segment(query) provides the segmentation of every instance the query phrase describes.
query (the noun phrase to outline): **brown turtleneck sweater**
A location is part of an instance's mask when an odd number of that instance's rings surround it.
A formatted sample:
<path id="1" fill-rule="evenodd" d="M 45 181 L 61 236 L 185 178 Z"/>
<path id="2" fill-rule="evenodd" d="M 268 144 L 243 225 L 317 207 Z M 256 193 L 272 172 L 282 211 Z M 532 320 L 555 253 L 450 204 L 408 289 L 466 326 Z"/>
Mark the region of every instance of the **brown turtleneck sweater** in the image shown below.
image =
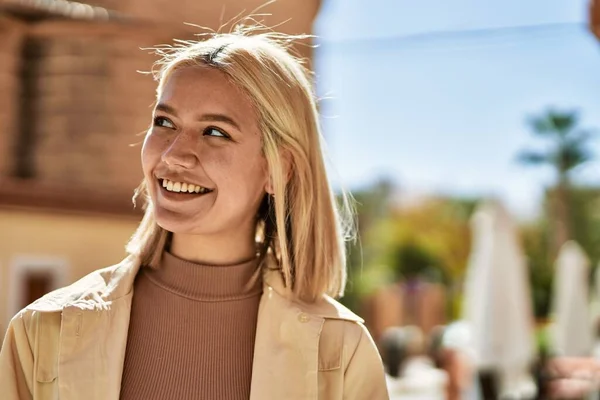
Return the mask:
<path id="1" fill-rule="evenodd" d="M 257 314 L 262 287 L 260 280 L 248 287 L 257 268 L 256 260 L 233 266 L 207 266 L 185 261 L 165 252 L 160 267 L 156 269 L 142 268 L 136 278 L 133 299 L 121 390 L 121 400 L 163 400 L 168 399 L 249 400 Z"/>

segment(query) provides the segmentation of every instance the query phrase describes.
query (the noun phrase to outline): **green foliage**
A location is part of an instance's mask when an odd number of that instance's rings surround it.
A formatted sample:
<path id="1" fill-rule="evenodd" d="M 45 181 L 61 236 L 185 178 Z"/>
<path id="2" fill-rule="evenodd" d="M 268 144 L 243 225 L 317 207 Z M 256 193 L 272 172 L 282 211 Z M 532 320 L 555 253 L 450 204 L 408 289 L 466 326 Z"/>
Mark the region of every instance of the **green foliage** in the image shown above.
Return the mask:
<path id="1" fill-rule="evenodd" d="M 526 165 L 548 165 L 554 168 L 560 180 L 565 180 L 568 173 L 592 159 L 593 155 L 589 149 L 589 143 L 595 132 L 579 128 L 580 119 L 578 111 L 559 111 L 550 109 L 544 113 L 529 119 L 529 123 L 535 136 L 550 142 L 550 146 L 542 150 L 525 150 L 518 155 L 518 160 Z"/>
<path id="2" fill-rule="evenodd" d="M 547 318 L 550 310 L 554 269 L 554 258 L 555 254 L 552 250 L 551 239 L 554 233 L 553 215 L 549 206 L 555 194 L 555 190 L 548 190 L 544 200 L 547 212 L 536 222 L 521 227 L 521 234 L 528 261 L 535 315 L 539 318 Z M 592 267 L 597 266 L 600 261 L 600 187 L 572 187 L 569 194 L 572 207 L 569 211 L 569 217 L 571 221 L 573 239 L 580 244 L 590 259 Z"/>
<path id="3" fill-rule="evenodd" d="M 537 325 L 534 333 L 535 337 L 535 341 L 537 353 L 543 357 L 551 353 L 551 344 L 550 333 L 549 328 L 547 324 L 542 324 L 538 326 Z"/>
<path id="4" fill-rule="evenodd" d="M 555 186 L 547 190 L 543 207 L 544 213 L 540 221 L 521 228 L 525 251 L 528 258 L 535 317 L 544 318 L 548 316 L 552 291 L 553 263 L 559 246 L 569 239 L 575 239 L 590 256 L 595 266 L 600 257 L 600 216 L 597 211 L 600 204 L 600 194 L 598 189 L 574 188 L 571 179 L 571 173 L 594 157 L 589 147 L 595 132 L 579 128 L 580 118 L 578 111 L 559 111 L 551 109 L 541 114 L 533 117 L 528 121 L 534 135 L 547 142 L 544 150 L 525 150 L 518 155 L 518 160 L 527 165 L 548 165 L 555 171 L 557 178 Z"/>
<path id="5" fill-rule="evenodd" d="M 462 279 L 469 252 L 470 238 L 469 220 L 476 203 L 474 199 L 430 198 L 408 207 L 395 204 L 392 200 L 393 186 L 384 181 L 377 184 L 372 188 L 354 193 L 359 223 L 359 241 L 349 247 L 348 269 L 349 281 L 346 292 L 342 302 L 349 307 L 360 311 L 361 302 L 379 287 L 406 277 L 417 275 L 429 281 L 440 282 L 450 285 Z"/>
<path id="6" fill-rule="evenodd" d="M 551 136 L 566 137 L 573 128 L 573 127 L 577 125 L 580 117 L 576 111 L 559 111 L 550 109 L 544 113 L 537 116 L 530 117 L 528 121 L 532 129 L 535 134 L 542 137 L 547 136 Z"/>
<path id="7" fill-rule="evenodd" d="M 570 194 L 570 201 L 572 206 L 570 212 L 573 229 L 573 239 L 577 241 L 586 252 L 594 266 L 600 262 L 600 188 L 596 187 L 576 187 L 571 189 Z"/>
<path id="8" fill-rule="evenodd" d="M 347 244 L 348 256 L 347 262 L 348 270 L 348 282 L 342 303 L 354 310 L 360 311 L 361 301 L 366 295 L 392 279 L 387 269 L 372 265 L 371 261 L 374 254 L 373 246 L 367 241 L 365 246 L 363 239 L 367 232 L 371 230 L 373 225 L 386 218 L 389 213 L 391 195 L 393 191 L 393 186 L 388 180 L 381 180 L 370 187 L 353 192 L 354 204 L 357 214 L 358 227 L 357 240 Z M 365 264 L 370 266 L 365 268 Z"/>
<path id="9" fill-rule="evenodd" d="M 365 298 L 379 287 L 400 279 L 417 276 L 436 282 L 442 282 L 450 288 L 450 303 L 459 304 L 460 294 L 454 291 L 462 282 L 470 251 L 471 235 L 469 221 L 479 199 L 429 198 L 410 206 L 400 206 L 392 201 L 393 185 L 386 181 L 381 181 L 369 188 L 354 193 L 359 225 L 359 241 L 349 245 L 348 271 L 349 279 L 346 295 L 342 300 L 349 307 L 360 311 L 360 305 Z M 543 214 L 538 221 L 520 226 L 520 232 L 528 262 L 534 309 L 537 318 L 546 319 L 550 310 L 556 239 L 559 219 L 570 228 L 569 236 L 578 241 L 596 266 L 600 260 L 600 188 L 573 186 L 570 181 L 570 173 L 594 157 L 588 147 L 594 132 L 579 128 L 580 119 L 578 112 L 550 110 L 530 119 L 529 123 L 535 136 L 546 142 L 546 147 L 522 152 L 518 160 L 528 165 L 548 165 L 557 172 L 556 186 L 547 190 Z"/>
<path id="10" fill-rule="evenodd" d="M 550 258 L 550 242 L 548 224 L 544 218 L 539 221 L 532 224 L 521 226 L 520 231 L 524 250 L 527 257 L 533 307 L 536 318 L 546 318 L 550 311 L 553 277 L 552 261 Z"/>
<path id="11" fill-rule="evenodd" d="M 396 280 L 404 280 L 414 278 L 419 278 L 424 279 L 430 282 L 444 282 L 446 279 L 443 265 L 439 258 L 429 250 L 413 241 L 409 240 L 400 244 L 392 250 L 393 254 L 393 258 L 391 261 L 391 267 Z"/>

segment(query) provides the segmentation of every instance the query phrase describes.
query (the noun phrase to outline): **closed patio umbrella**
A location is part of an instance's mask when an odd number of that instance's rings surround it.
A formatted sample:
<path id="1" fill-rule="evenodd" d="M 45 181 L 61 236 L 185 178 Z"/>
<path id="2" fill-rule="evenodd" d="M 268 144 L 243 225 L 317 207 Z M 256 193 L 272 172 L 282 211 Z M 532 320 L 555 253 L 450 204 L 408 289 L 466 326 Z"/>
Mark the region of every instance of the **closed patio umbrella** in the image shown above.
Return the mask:
<path id="1" fill-rule="evenodd" d="M 496 379 L 492 384 L 489 379 L 482 379 L 485 385 L 495 386 L 500 393 L 511 397 L 526 398 L 533 396 L 535 392 L 532 381 L 528 372 L 535 358 L 532 306 L 525 259 L 518 237 L 516 227 L 508 213 L 499 202 L 489 201 L 480 206 L 472 218 L 472 250 L 468 266 L 465 287 L 465 295 L 464 318 L 470 327 L 475 360 L 478 370 L 487 378 L 491 373 Z"/>
<path id="2" fill-rule="evenodd" d="M 566 356 L 587 356 L 591 354 L 593 343 L 592 325 L 590 315 L 588 282 L 590 265 L 589 259 L 582 248 L 575 241 L 569 241 L 562 246 L 557 259 L 554 282 L 553 303 L 553 311 L 554 321 L 552 329 L 552 343 L 554 352 L 559 355 Z"/>

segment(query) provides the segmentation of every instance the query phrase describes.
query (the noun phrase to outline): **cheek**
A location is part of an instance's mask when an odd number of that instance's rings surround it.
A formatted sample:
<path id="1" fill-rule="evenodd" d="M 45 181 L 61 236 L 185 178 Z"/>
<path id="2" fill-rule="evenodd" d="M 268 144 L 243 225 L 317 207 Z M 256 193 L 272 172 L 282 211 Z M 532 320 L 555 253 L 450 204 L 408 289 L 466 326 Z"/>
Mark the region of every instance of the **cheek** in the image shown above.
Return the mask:
<path id="1" fill-rule="evenodd" d="M 259 156 L 255 156 L 257 157 L 249 161 L 244 165 L 242 177 L 243 182 L 240 182 L 240 187 L 244 188 L 246 199 L 252 202 L 262 198 L 266 188 L 266 184 L 268 180 L 266 162 Z"/>
<path id="2" fill-rule="evenodd" d="M 258 198 L 262 198 L 267 180 L 267 172 L 266 162 L 260 153 L 256 154 L 249 152 L 241 152 L 239 153 L 221 157 L 210 165 L 215 168 L 212 168 L 211 175 L 220 187 L 220 189 L 228 193 L 229 201 L 236 202 L 252 202 Z"/>
<path id="3" fill-rule="evenodd" d="M 157 164 L 160 159 L 161 155 L 162 149 L 161 141 L 153 134 L 149 133 L 146 137 L 143 144 L 141 152 L 141 156 L 142 168 L 145 176 L 148 177 L 150 176 L 153 169 Z"/>

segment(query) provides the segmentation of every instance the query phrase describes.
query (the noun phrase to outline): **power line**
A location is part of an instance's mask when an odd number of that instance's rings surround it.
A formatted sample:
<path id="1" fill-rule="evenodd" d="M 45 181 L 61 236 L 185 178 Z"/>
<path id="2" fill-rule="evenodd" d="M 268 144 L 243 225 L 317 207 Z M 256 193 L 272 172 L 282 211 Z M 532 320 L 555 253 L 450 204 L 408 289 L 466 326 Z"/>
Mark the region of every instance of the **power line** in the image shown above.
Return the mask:
<path id="1" fill-rule="evenodd" d="M 437 41 L 452 39 L 466 39 L 495 38 L 505 36 L 521 36 L 525 34 L 540 33 L 552 33 L 573 31 L 576 28 L 581 28 L 583 32 L 588 30 L 588 24 L 581 22 L 561 22 L 557 23 L 551 23 L 511 26 L 482 28 L 480 29 L 456 30 L 449 30 L 428 32 L 413 34 L 363 38 L 357 38 L 337 40 L 330 40 L 319 38 L 316 43 L 323 46 L 336 45 L 354 45 L 358 46 L 406 43 L 411 42 L 415 43 Z"/>

